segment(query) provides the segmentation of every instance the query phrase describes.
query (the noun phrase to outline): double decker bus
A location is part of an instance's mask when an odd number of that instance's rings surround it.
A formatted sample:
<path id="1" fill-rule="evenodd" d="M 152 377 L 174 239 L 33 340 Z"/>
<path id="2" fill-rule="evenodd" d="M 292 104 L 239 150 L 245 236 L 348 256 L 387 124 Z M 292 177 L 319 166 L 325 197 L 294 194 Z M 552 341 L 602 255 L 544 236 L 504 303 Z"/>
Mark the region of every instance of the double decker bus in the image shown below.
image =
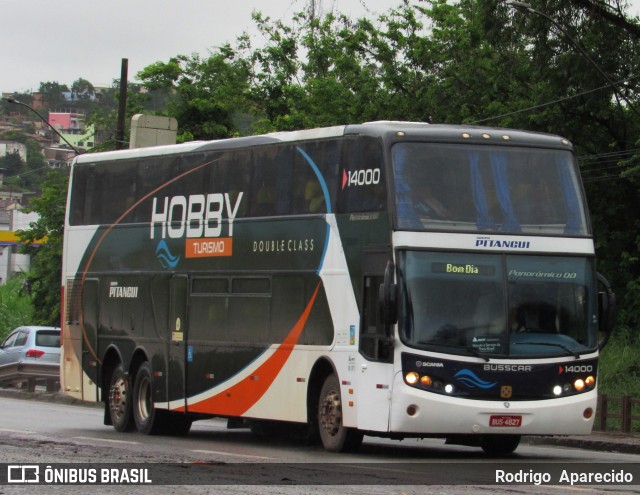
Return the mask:
<path id="1" fill-rule="evenodd" d="M 596 409 L 598 353 L 612 328 L 614 296 L 605 279 L 596 272 L 593 241 L 581 181 L 570 142 L 557 136 L 512 130 L 396 122 L 377 122 L 224 140 L 82 155 L 72 164 L 65 228 L 63 264 L 63 391 L 70 396 L 105 403 L 105 422 L 120 431 L 185 434 L 196 419 L 218 417 L 263 431 L 274 425 L 297 424 L 331 451 L 355 450 L 366 435 L 396 438 L 439 437 L 450 443 L 479 446 L 490 454 L 509 454 L 517 448 L 521 435 L 589 434 Z"/>

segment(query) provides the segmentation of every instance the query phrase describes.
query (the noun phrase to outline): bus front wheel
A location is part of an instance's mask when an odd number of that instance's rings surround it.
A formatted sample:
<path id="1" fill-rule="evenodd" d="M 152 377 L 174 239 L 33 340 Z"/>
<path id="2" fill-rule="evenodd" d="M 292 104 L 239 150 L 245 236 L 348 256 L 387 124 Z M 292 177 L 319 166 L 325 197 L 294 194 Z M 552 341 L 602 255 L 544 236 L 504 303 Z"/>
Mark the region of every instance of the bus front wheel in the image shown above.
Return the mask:
<path id="1" fill-rule="evenodd" d="M 331 374 L 326 379 L 320 392 L 318 408 L 318 427 L 320 438 L 325 449 L 332 452 L 352 452 L 357 450 L 361 445 L 363 438 L 363 434 L 357 430 L 352 428 L 348 428 L 343 425 L 343 410 L 339 382 L 335 374 Z"/>

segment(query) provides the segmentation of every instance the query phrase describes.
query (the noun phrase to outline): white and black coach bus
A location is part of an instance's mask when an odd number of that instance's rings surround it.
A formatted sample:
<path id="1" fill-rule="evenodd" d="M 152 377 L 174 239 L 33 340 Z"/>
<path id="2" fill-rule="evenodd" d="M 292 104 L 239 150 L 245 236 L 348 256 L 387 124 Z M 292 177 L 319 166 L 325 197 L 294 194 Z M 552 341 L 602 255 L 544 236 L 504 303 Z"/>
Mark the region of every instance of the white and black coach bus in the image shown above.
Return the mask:
<path id="1" fill-rule="evenodd" d="M 596 274 L 592 234 L 572 144 L 558 136 L 511 130 L 395 122 L 369 123 L 225 140 L 82 155 L 72 163 L 63 254 L 63 389 L 70 396 L 105 403 L 105 422 L 120 431 L 135 429 L 144 433 L 187 433 L 194 419 L 219 417 L 258 428 L 285 422 L 305 425 L 331 452 L 357 449 L 364 434 L 391 437 L 441 437 L 452 443 L 479 446 L 491 454 L 511 454 L 522 435 L 589 434 L 596 409 L 598 352 L 611 329 L 614 296 L 603 277 Z"/>

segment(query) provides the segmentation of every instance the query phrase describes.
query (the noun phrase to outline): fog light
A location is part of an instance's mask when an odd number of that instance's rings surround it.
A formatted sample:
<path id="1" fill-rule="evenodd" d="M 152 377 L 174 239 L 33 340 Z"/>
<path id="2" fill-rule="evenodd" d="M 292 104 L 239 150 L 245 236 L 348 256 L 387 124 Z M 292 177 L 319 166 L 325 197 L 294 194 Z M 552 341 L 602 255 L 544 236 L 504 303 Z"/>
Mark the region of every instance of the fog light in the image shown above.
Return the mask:
<path id="1" fill-rule="evenodd" d="M 584 380 L 580 379 L 578 379 L 574 382 L 574 386 L 577 391 L 581 391 L 584 389 L 585 385 L 585 384 Z"/>
<path id="2" fill-rule="evenodd" d="M 412 404 L 407 407 L 407 414 L 410 416 L 415 416 L 418 410 L 418 408 L 417 406 Z"/>
<path id="3" fill-rule="evenodd" d="M 420 380 L 421 385 L 425 386 L 426 387 L 430 387 L 432 384 L 432 380 L 429 375 L 425 375 L 421 377 Z"/>
<path id="4" fill-rule="evenodd" d="M 557 396 L 563 395 L 562 394 L 562 387 L 558 385 L 553 388 L 553 394 Z"/>
<path id="5" fill-rule="evenodd" d="M 586 378 L 585 383 L 589 388 L 593 388 L 595 385 L 596 381 L 594 376 L 590 376 Z"/>
<path id="6" fill-rule="evenodd" d="M 411 385 L 415 385 L 418 381 L 419 380 L 419 376 L 417 372 L 413 371 L 406 374 L 405 377 L 406 382 Z"/>
<path id="7" fill-rule="evenodd" d="M 583 417 L 586 419 L 591 419 L 591 418 L 594 414 L 594 410 L 591 408 L 586 408 L 583 413 Z"/>

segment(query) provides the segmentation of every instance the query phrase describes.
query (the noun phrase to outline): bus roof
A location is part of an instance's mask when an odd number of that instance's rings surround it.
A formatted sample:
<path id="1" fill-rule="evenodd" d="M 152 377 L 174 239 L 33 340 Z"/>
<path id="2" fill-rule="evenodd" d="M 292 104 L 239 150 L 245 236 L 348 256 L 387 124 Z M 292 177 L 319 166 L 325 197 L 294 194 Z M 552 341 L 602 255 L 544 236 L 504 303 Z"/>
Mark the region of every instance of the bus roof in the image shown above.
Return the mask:
<path id="1" fill-rule="evenodd" d="M 82 163 L 185 153 L 199 151 L 233 149 L 271 144 L 279 142 L 291 142 L 332 138 L 348 135 L 358 135 L 382 138 L 386 140 L 409 139 L 424 139 L 441 142 L 461 142 L 466 141 L 485 144 L 494 143 L 572 149 L 571 143 L 560 136 L 536 132 L 499 128 L 397 121 L 377 121 L 358 124 L 310 129 L 297 131 L 281 132 L 253 136 L 207 141 L 195 141 L 181 144 L 84 154 L 77 157 L 75 162 Z"/>

